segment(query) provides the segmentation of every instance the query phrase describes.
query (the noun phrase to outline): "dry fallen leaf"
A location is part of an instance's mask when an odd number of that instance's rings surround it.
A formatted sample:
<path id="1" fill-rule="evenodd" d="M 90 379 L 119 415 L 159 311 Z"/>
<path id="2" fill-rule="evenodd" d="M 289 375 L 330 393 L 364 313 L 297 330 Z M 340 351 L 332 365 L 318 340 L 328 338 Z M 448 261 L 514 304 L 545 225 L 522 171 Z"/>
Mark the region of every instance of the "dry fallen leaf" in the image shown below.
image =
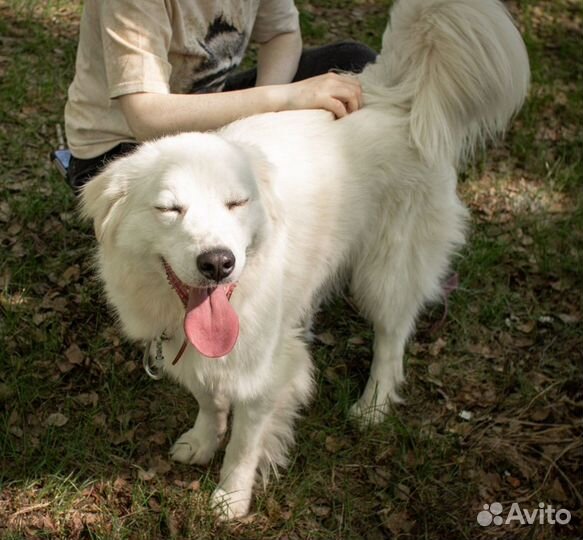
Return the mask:
<path id="1" fill-rule="evenodd" d="M 332 346 L 336 345 L 336 340 L 333 335 L 329 332 L 325 332 L 315 335 L 315 338 L 319 341 L 325 345 Z"/>
<path id="2" fill-rule="evenodd" d="M 161 431 L 160 431 L 153 434 L 148 437 L 148 441 L 153 443 L 157 445 L 165 445 L 167 442 L 167 436 L 165 432 Z"/>
<path id="3" fill-rule="evenodd" d="M 561 292 L 567 290 L 569 287 L 569 285 L 563 281 L 559 280 L 550 284 L 551 288 L 557 291 Z"/>
<path id="4" fill-rule="evenodd" d="M 513 488 L 517 488 L 521 486 L 521 480 L 513 476 L 509 476 L 505 478 L 507 479 L 506 480 Z"/>
<path id="5" fill-rule="evenodd" d="M 73 343 L 69 347 L 65 352 L 65 356 L 68 361 L 69 362 L 74 365 L 80 365 L 83 361 L 84 357 L 83 353 L 80 348 L 77 344 Z"/>
<path id="6" fill-rule="evenodd" d="M 324 377 L 330 382 L 334 383 L 342 379 L 343 375 L 343 371 L 345 370 L 345 366 L 335 366 L 333 367 L 328 367 L 324 369 Z"/>
<path id="7" fill-rule="evenodd" d="M 400 483 L 396 485 L 396 494 L 399 499 L 406 501 L 410 498 L 411 492 L 410 488 L 407 485 Z"/>
<path id="8" fill-rule="evenodd" d="M 527 334 L 531 333 L 534 329 L 536 325 L 536 321 L 532 320 L 529 320 L 524 323 L 520 324 L 517 325 L 517 329 L 522 332 Z"/>
<path id="9" fill-rule="evenodd" d="M 479 356 L 483 356 L 485 358 L 495 358 L 496 356 L 492 351 L 488 345 L 479 343 L 474 343 L 467 346 L 466 350 L 471 353 Z"/>
<path id="10" fill-rule="evenodd" d="M 60 281 L 63 285 L 67 285 L 73 282 L 78 281 L 80 276 L 80 269 L 79 265 L 73 265 L 68 268 L 63 272 L 62 276 L 62 280 Z"/>
<path id="11" fill-rule="evenodd" d="M 7 232 L 9 235 L 14 237 L 20 233 L 22 229 L 22 225 L 17 223 L 15 223 L 8 227 Z"/>
<path id="12" fill-rule="evenodd" d="M 154 470 L 150 469 L 147 471 L 141 468 L 139 468 L 137 473 L 138 479 L 147 482 L 151 481 L 156 475 L 156 473 Z"/>
<path id="13" fill-rule="evenodd" d="M 382 522 L 384 528 L 389 530 L 393 535 L 397 536 L 403 533 L 409 533 L 415 525 L 415 521 L 411 519 L 406 511 L 388 513 Z"/>
<path id="14" fill-rule="evenodd" d="M 440 337 L 434 342 L 429 346 L 429 354 L 434 357 L 439 355 L 445 347 L 446 347 L 447 343 L 444 339 Z"/>
<path id="15" fill-rule="evenodd" d="M 575 324 L 581 321 L 581 315 L 579 314 L 569 314 L 561 313 L 563 314 L 558 314 L 558 318 L 565 324 Z"/>
<path id="16" fill-rule="evenodd" d="M 74 365 L 66 361 L 62 361 L 60 360 L 58 361 L 57 362 L 57 367 L 61 373 L 65 374 L 74 369 Z"/>
<path id="17" fill-rule="evenodd" d="M 563 487 L 559 478 L 555 478 L 555 479 L 548 492 L 552 500 L 562 502 L 566 502 L 569 498 L 566 493 Z"/>
<path id="18" fill-rule="evenodd" d="M 9 431 L 10 433 L 18 438 L 22 438 L 24 434 L 24 432 L 20 427 L 16 426 L 13 426 L 9 428 Z"/>
<path id="19" fill-rule="evenodd" d="M 367 475 L 370 482 L 379 487 L 384 488 L 388 487 L 390 483 L 391 475 L 390 471 L 388 467 L 376 467 L 367 469 Z"/>
<path id="20" fill-rule="evenodd" d="M 107 418 L 105 414 L 106 413 L 97 413 L 93 418 L 93 423 L 98 426 L 101 427 L 105 428 L 107 425 Z"/>
<path id="21" fill-rule="evenodd" d="M 67 301 L 65 297 L 58 296 L 58 293 L 53 292 L 47 294 L 43 299 L 40 306 L 41 308 L 53 311 L 64 314 L 68 312 Z"/>
<path id="22" fill-rule="evenodd" d="M 187 486 L 189 490 L 194 491 L 199 491 L 200 489 L 200 481 L 198 480 L 194 480 Z"/>
<path id="23" fill-rule="evenodd" d="M 329 516 L 331 512 L 331 507 L 327 501 L 320 500 L 316 502 L 310 506 L 311 511 L 319 518 L 325 518 Z"/>
<path id="24" fill-rule="evenodd" d="M 0 204 L 0 221 L 3 222 L 7 222 L 10 220 L 11 210 L 9 204 L 5 201 L 1 201 Z"/>
<path id="25" fill-rule="evenodd" d="M 545 408 L 541 407 L 533 410 L 530 414 L 530 419 L 536 422 L 542 422 L 546 420 L 549 416 L 551 412 L 550 408 Z"/>
<path id="26" fill-rule="evenodd" d="M 431 362 L 428 366 L 427 370 L 428 370 L 429 375 L 433 377 L 440 375 L 442 371 L 442 367 L 440 363 L 438 362 Z"/>
<path id="27" fill-rule="evenodd" d="M 515 338 L 513 341 L 514 346 L 520 348 L 528 348 L 534 345 L 534 341 L 532 339 L 528 338 Z"/>
<path id="28" fill-rule="evenodd" d="M 162 510 L 161 504 L 160 503 L 156 497 L 151 497 L 148 501 L 148 505 L 152 511 L 156 513 L 160 513 Z"/>
<path id="29" fill-rule="evenodd" d="M 130 485 L 127 478 L 120 476 L 118 477 L 117 477 L 113 483 L 113 487 L 116 492 L 122 491 L 127 489 Z"/>
<path id="30" fill-rule="evenodd" d="M 340 438 L 331 436 L 327 436 L 325 442 L 325 446 L 327 451 L 331 453 L 335 453 L 347 447 L 349 443 L 344 439 Z"/>
<path id="31" fill-rule="evenodd" d="M 0 403 L 5 402 L 6 402 L 11 399 L 14 395 L 14 390 L 9 386 L 5 383 L 0 383 Z"/>
<path id="32" fill-rule="evenodd" d="M 60 427 L 64 426 L 68 421 L 68 417 L 61 413 L 51 413 L 45 421 L 45 425 L 49 426 Z"/>
<path id="33" fill-rule="evenodd" d="M 38 326 L 42 324 L 43 322 L 51 317 L 51 313 L 35 313 L 32 318 L 33 323 Z"/>
<path id="34" fill-rule="evenodd" d="M 87 406 L 93 406 L 97 405 L 99 398 L 98 394 L 93 391 L 88 393 L 83 393 L 73 397 L 73 401 L 80 405 Z"/>
<path id="35" fill-rule="evenodd" d="M 135 434 L 136 428 L 133 428 L 126 431 L 120 433 L 110 432 L 110 443 L 116 446 L 123 444 L 127 442 L 132 442 L 134 438 Z"/>
<path id="36" fill-rule="evenodd" d="M 164 475 L 172 469 L 172 463 L 164 459 L 160 456 L 155 456 L 152 460 L 150 464 L 150 470 L 152 470 L 156 473 L 160 475 Z"/>

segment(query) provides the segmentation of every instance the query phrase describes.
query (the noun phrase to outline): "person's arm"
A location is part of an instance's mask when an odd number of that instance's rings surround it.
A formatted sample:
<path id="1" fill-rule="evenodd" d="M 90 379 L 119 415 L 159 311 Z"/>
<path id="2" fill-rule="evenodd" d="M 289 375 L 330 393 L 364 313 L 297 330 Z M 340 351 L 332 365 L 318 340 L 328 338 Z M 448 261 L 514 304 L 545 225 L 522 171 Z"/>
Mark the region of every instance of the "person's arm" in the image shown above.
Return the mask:
<path id="1" fill-rule="evenodd" d="M 138 141 L 144 141 L 166 135 L 187 131 L 205 131 L 217 129 L 240 118 L 261 113 L 283 109 L 284 101 L 277 87 L 267 86 L 265 87 L 225 92 L 202 94 L 175 94 L 137 93 L 125 95 L 118 98 L 121 109 L 133 134 Z"/>
<path id="2" fill-rule="evenodd" d="M 187 131 L 204 131 L 217 129 L 237 119 L 261 113 L 287 110 L 323 108 L 330 111 L 340 118 L 362 106 L 361 86 L 357 79 L 349 76 L 330 73 L 295 83 L 270 85 L 228 92 L 201 94 L 172 94 L 138 93 L 125 95 L 118 98 L 122 111 L 133 134 L 139 142 L 162 136 Z"/>
<path id="3" fill-rule="evenodd" d="M 122 9 L 118 6 L 123 0 L 116 0 L 115 9 L 112 2 L 100 2 L 102 34 L 108 39 L 103 44 L 110 98 L 117 100 L 130 129 L 137 140 L 141 141 L 186 131 L 205 131 L 219 128 L 237 119 L 260 113 L 297 109 L 326 109 L 341 117 L 361 106 L 361 87 L 355 78 L 333 74 L 327 74 L 300 82 L 287 84 L 293 78 L 301 52 L 301 40 L 294 10 L 289 10 L 291 18 L 278 19 L 274 16 L 286 12 L 280 7 L 294 2 L 286 0 L 265 1 L 254 30 L 254 39 L 262 44 L 258 69 L 258 87 L 230 92 L 202 94 L 167 94 L 167 81 L 171 68 L 166 58 L 172 33 L 170 21 L 162 2 L 155 0 L 136 2 L 126 0 Z M 147 75 L 147 85 L 142 79 Z"/>
<path id="4" fill-rule="evenodd" d="M 259 86 L 290 83 L 293 79 L 297 70 L 302 50 L 302 40 L 300 31 L 280 33 L 268 41 L 260 45 L 258 50 L 256 86 Z"/>

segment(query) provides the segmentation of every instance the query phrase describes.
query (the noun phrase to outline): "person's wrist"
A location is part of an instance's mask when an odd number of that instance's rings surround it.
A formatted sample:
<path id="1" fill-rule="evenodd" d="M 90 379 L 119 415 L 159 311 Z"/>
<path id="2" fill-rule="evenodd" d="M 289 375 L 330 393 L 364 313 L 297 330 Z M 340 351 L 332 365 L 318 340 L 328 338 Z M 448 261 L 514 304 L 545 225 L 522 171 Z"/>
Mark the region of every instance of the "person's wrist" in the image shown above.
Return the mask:
<path id="1" fill-rule="evenodd" d="M 289 85 L 271 85 L 262 87 L 265 91 L 268 104 L 269 110 L 273 112 L 278 112 L 290 109 Z"/>

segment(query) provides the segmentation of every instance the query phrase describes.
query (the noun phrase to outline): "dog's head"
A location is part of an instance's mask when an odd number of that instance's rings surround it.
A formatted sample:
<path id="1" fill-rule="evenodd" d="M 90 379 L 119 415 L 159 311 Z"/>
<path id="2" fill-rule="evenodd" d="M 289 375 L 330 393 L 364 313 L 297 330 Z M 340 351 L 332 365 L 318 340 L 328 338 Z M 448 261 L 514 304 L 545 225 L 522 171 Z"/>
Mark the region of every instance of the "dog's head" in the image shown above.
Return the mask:
<path id="1" fill-rule="evenodd" d="M 271 226 L 268 166 L 258 150 L 226 141 L 217 135 L 205 134 L 183 134 L 144 144 L 131 155 L 117 159 L 84 187 L 81 199 L 83 215 L 93 220 L 97 238 L 101 246 L 102 257 L 114 256 L 121 264 L 130 260 L 147 275 L 157 271 L 165 276 L 185 305 L 188 317 L 197 305 L 204 305 L 208 313 L 213 304 L 222 305 L 229 286 L 240 280 L 248 258 L 268 234 Z M 214 291 L 225 289 L 223 294 L 215 296 Z"/>

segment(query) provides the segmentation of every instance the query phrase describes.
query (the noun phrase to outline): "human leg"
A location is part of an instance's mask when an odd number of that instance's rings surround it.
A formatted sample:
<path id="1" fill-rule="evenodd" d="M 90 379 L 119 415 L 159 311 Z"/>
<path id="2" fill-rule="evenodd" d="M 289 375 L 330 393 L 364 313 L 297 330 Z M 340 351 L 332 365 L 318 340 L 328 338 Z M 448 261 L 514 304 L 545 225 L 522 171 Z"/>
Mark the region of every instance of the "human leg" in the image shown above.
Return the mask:
<path id="1" fill-rule="evenodd" d="M 368 63 L 373 62 L 378 54 L 365 45 L 357 42 L 340 42 L 315 48 L 305 49 L 302 53 L 296 74 L 293 80 L 295 82 L 326 73 L 330 71 L 341 71 L 357 73 L 361 72 Z M 230 76 L 225 84 L 224 91 L 238 90 L 253 87 L 256 80 L 257 68 L 253 68 Z"/>
<path id="2" fill-rule="evenodd" d="M 86 159 L 80 159 L 73 156 L 72 155 L 67 173 L 67 181 L 76 193 L 92 178 L 96 175 L 110 162 L 119 157 L 127 154 L 135 149 L 138 143 L 123 142 L 101 155 L 94 158 Z"/>

